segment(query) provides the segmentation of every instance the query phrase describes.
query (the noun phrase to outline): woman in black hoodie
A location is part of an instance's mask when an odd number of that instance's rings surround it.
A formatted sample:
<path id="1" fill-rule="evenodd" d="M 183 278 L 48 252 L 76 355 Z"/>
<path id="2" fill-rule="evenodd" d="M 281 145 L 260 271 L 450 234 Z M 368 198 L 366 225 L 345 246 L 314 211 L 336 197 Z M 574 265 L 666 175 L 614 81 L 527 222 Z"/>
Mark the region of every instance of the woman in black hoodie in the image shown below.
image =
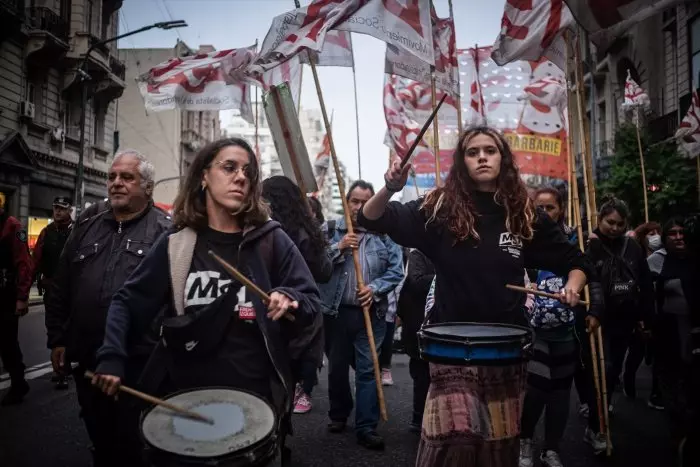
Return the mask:
<path id="1" fill-rule="evenodd" d="M 314 279 L 318 283 L 324 283 L 330 280 L 333 270 L 333 265 L 326 252 L 326 241 L 320 226 L 312 216 L 310 207 L 302 196 L 301 190 L 290 179 L 283 176 L 274 176 L 262 181 L 262 196 L 270 205 L 272 219 L 279 223 L 295 244 L 309 267 Z M 312 409 L 311 393 L 317 381 L 317 369 L 322 366 L 324 337 L 323 332 L 323 318 L 321 313 L 316 313 L 312 327 L 291 341 L 289 346 L 296 383 L 294 402 L 294 413 L 307 413 Z"/>
<path id="2" fill-rule="evenodd" d="M 110 396 L 117 394 L 123 378 L 129 340 L 144 334 L 159 312 L 163 310 L 162 338 L 143 374 L 143 389 L 160 395 L 188 389 L 221 386 L 251 392 L 270 403 L 277 415 L 279 446 L 283 446 L 285 434 L 289 432 L 294 384 L 288 347 L 289 342 L 312 323 L 320 305 L 318 289 L 302 256 L 278 223 L 269 219 L 269 208 L 262 199 L 259 168 L 252 147 L 242 139 L 228 138 L 210 143 L 198 153 L 189 169 L 188 176 L 175 202 L 174 215 L 175 228 L 160 237 L 112 300 L 108 312 L 104 342 L 97 354 L 97 368 L 92 382 Z M 270 303 L 264 303 L 208 254 L 212 250 L 246 275 L 270 296 Z M 290 313 L 295 319 L 282 319 Z"/>
<path id="3" fill-rule="evenodd" d="M 605 294 L 604 330 L 607 392 L 612 395 L 619 382 L 625 355 L 635 332 L 646 332 L 646 325 L 652 319 L 654 298 L 652 281 L 644 250 L 633 237 L 627 236 L 629 210 L 623 201 L 613 198 L 602 205 L 599 212 L 599 225 L 590 237 L 587 253 L 595 267 Z M 591 409 L 590 414 L 595 416 L 595 411 Z"/>

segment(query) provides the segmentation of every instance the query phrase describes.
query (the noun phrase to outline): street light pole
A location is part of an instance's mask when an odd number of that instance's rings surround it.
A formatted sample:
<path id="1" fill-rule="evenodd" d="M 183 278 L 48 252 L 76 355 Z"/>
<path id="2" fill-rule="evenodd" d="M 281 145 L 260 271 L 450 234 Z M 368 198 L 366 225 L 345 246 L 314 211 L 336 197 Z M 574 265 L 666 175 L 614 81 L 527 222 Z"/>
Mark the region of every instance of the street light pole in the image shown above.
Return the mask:
<path id="1" fill-rule="evenodd" d="M 147 26 L 110 38 L 99 41 L 91 44 L 81 61 L 77 69 L 79 77 L 81 89 L 80 143 L 75 188 L 75 197 L 76 219 L 82 212 L 84 193 L 84 165 L 86 130 L 86 110 L 88 98 L 88 85 L 87 81 L 92 79 L 86 70 L 87 61 L 92 51 L 97 47 L 152 29 L 157 28 L 166 30 L 175 28 L 186 27 L 187 23 L 183 20 L 176 20 L 172 21 L 160 22 Z"/>

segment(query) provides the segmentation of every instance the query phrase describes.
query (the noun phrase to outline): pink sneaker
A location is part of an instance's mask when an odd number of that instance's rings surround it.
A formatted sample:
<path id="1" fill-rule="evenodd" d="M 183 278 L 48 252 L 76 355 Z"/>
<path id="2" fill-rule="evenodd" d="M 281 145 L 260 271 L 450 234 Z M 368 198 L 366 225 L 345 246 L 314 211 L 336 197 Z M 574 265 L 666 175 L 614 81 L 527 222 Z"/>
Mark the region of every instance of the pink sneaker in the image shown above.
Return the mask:
<path id="1" fill-rule="evenodd" d="M 297 414 L 301 414 L 308 413 L 312 408 L 312 403 L 310 397 L 302 391 L 301 395 L 299 397 L 296 402 L 293 413 Z"/>
<path id="2" fill-rule="evenodd" d="M 296 385 L 293 402 L 293 405 L 297 406 L 296 405 L 300 397 L 303 393 L 303 390 L 300 384 L 298 382 Z"/>
<path id="3" fill-rule="evenodd" d="M 382 385 L 386 386 L 390 386 L 394 385 L 393 379 L 392 377 L 391 370 L 389 369 L 382 369 L 382 378 L 381 376 L 382 381 Z"/>

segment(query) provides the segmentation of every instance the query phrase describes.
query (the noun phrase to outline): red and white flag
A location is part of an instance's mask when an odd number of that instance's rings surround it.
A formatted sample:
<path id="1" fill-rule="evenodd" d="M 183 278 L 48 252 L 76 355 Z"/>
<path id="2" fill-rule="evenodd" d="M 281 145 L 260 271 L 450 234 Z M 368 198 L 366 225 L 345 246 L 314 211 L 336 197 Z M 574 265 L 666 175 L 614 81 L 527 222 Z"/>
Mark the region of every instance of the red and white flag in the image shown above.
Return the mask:
<path id="1" fill-rule="evenodd" d="M 589 39 L 600 48 L 604 49 L 618 37 L 622 36 L 630 28 L 636 24 L 664 10 L 688 0 L 565 0 L 577 21 L 589 34 Z"/>
<path id="2" fill-rule="evenodd" d="M 623 109 L 633 109 L 635 108 L 645 110 L 649 109 L 650 105 L 650 100 L 648 94 L 632 79 L 630 70 L 627 70 L 627 76 L 624 91 Z"/>
<path id="3" fill-rule="evenodd" d="M 251 71 L 256 74 L 272 68 L 289 59 L 303 50 L 309 50 L 313 52 L 320 52 L 323 48 L 326 37 L 330 30 L 335 28 L 349 18 L 360 8 L 376 0 L 314 0 L 307 6 L 290 11 L 274 18 L 257 57 Z"/>
<path id="4" fill-rule="evenodd" d="M 539 105 L 557 109 L 564 120 L 564 112 L 567 106 L 568 97 L 566 85 L 562 78 L 555 76 L 547 76 L 534 81 L 524 87 L 525 98 L 533 105 Z"/>
<path id="5" fill-rule="evenodd" d="M 328 170 L 330 166 L 330 157 L 331 159 L 330 144 L 328 133 L 324 137 L 321 150 L 317 154 L 313 164 L 318 189 L 317 194 L 323 191 L 324 184 Z"/>
<path id="6" fill-rule="evenodd" d="M 692 96 L 692 102 L 687 114 L 680 124 L 679 128 L 676 133 L 675 137 L 690 157 L 700 157 L 700 91 L 696 90 Z"/>
<path id="7" fill-rule="evenodd" d="M 152 68 L 138 78 L 138 85 L 147 109 L 155 111 L 178 109 L 194 111 L 240 109 L 242 116 L 252 122 L 252 114 L 250 106 L 250 88 L 245 76 L 246 70 L 255 57 L 255 46 L 245 48 L 225 50 L 179 58 L 173 58 Z"/>
<path id="8" fill-rule="evenodd" d="M 517 60 L 537 61 L 544 56 L 564 71 L 566 64 L 566 46 L 563 35 L 564 31 L 575 25 L 574 18 L 563 0 L 506 0 L 501 29 L 493 48 L 492 56 L 495 62 L 501 66 Z"/>
<path id="9" fill-rule="evenodd" d="M 432 8 L 431 15 L 435 64 L 435 76 L 437 88 L 455 95 L 459 92 L 459 83 L 456 45 L 454 23 L 452 18 L 439 19 Z M 388 45 L 386 49 L 385 68 L 385 74 L 396 75 L 426 84 L 431 84 L 431 72 L 429 64 L 397 47 Z"/>
<path id="10" fill-rule="evenodd" d="M 339 31 L 333 30 L 327 32 L 321 53 L 315 54 L 314 63 L 318 66 L 354 67 L 354 62 L 351 38 L 351 33 L 344 31 Z M 309 64 L 309 61 L 307 52 L 299 55 L 301 63 Z"/>
<path id="11" fill-rule="evenodd" d="M 269 90 L 271 86 L 278 85 L 284 83 L 288 83 L 294 102 L 298 106 L 302 82 L 302 66 L 299 55 L 294 57 L 286 61 L 274 68 L 256 77 L 251 78 L 252 83 L 260 87 L 265 91 Z"/>
<path id="12" fill-rule="evenodd" d="M 355 11 L 345 20 L 334 29 L 370 35 L 392 46 L 414 55 L 421 60 L 431 65 L 435 64 L 432 33 L 430 0 L 363 0 L 364 5 Z"/>

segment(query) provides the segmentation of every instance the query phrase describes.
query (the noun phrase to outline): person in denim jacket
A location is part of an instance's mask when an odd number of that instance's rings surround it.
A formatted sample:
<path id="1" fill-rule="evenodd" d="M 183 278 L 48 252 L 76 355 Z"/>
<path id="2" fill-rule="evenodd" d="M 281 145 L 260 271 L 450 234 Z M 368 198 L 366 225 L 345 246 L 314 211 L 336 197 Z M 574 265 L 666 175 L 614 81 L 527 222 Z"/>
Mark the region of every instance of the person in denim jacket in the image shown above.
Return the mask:
<path id="1" fill-rule="evenodd" d="M 359 443 L 370 449 L 383 449 L 384 441 L 376 432 L 379 416 L 377 392 L 367 334 L 365 329 L 362 306 L 370 306 L 375 344 L 379 353 L 386 330 L 385 316 L 388 309 L 388 294 L 398 286 L 403 277 L 402 249 L 386 236 L 370 232 L 356 225 L 357 214 L 366 201 L 375 193 L 372 185 L 361 180 L 352 183 L 347 196 L 355 234 L 348 234 L 345 219 L 339 219 L 333 228 L 328 228 L 329 244 L 329 254 L 334 266 L 331 280 L 319 286 L 325 323 L 326 341 L 326 351 L 329 361 L 329 430 L 334 433 L 342 432 L 354 405 L 349 382 L 349 366 L 354 362 L 357 405 L 355 409 L 355 431 Z M 354 249 L 358 249 L 365 287 L 358 289 L 352 254 Z"/>

